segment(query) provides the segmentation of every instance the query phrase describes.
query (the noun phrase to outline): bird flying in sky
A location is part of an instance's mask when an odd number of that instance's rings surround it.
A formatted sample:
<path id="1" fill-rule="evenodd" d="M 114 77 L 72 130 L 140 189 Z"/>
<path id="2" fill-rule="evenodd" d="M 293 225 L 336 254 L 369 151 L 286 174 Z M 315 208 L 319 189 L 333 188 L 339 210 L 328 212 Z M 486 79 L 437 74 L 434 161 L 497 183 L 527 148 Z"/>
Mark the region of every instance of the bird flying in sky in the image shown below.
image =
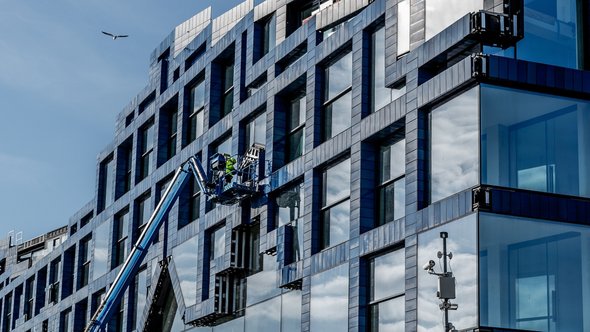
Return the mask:
<path id="1" fill-rule="evenodd" d="M 108 36 L 112 37 L 113 40 L 116 40 L 118 38 L 124 38 L 129 36 L 127 35 L 115 35 L 111 33 L 103 31 L 101 31 L 103 34 Z"/>

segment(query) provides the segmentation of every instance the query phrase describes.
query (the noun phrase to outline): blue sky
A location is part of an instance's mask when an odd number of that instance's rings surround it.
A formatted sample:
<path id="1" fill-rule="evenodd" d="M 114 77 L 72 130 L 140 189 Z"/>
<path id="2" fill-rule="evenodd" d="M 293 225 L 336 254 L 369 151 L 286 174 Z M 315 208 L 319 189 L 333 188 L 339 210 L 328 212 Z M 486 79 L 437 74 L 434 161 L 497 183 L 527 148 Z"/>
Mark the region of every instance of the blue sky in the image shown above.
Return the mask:
<path id="1" fill-rule="evenodd" d="M 176 26 L 206 7 L 212 6 L 214 18 L 242 1 L 238 0 L 210 1 L 190 0 L 157 1 L 153 0 L 84 0 L 26 1 L 0 0 L 0 238 L 5 238 L 10 230 L 22 231 L 25 240 L 67 224 L 70 217 L 93 197 L 96 180 L 96 156 L 113 139 L 116 116 L 147 83 L 149 54 Z M 130 34 L 130 38 L 114 40 L 101 34 L 101 30 L 122 34 Z"/>

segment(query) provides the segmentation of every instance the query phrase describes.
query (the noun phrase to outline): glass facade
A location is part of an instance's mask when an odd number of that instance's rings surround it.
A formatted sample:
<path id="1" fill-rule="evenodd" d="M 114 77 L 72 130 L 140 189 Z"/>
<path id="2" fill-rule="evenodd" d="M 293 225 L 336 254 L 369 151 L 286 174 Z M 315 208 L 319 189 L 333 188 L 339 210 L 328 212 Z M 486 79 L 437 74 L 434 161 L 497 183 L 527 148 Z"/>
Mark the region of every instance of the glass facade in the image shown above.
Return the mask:
<path id="1" fill-rule="evenodd" d="M 221 117 L 228 115 L 233 109 L 234 85 L 234 64 L 232 60 L 231 62 L 222 66 L 222 89 L 221 112 Z"/>
<path id="2" fill-rule="evenodd" d="M 341 331 L 348 331 L 348 298 L 349 276 L 349 268 L 347 263 L 312 276 L 311 281 L 310 321 L 310 332 Z"/>
<path id="3" fill-rule="evenodd" d="M 443 242 L 440 236 L 440 232 L 448 232 L 447 251 L 453 255 L 448 268 L 456 279 L 456 299 L 450 301 L 458 305 L 458 310 L 449 312 L 449 320 L 458 330 L 476 327 L 478 323 L 477 258 L 477 214 L 472 214 L 457 220 L 429 230 L 418 235 L 418 265 L 421 266 L 430 260 L 434 260 L 436 264 L 434 268 L 435 272 L 442 272 L 442 264 L 437 258 L 437 253 L 443 249 Z M 436 296 L 438 288 L 438 278 L 419 268 L 418 273 L 418 331 L 443 331 L 443 312 L 439 308 L 440 301 Z"/>
<path id="4" fill-rule="evenodd" d="M 425 41 L 433 37 L 458 20 L 470 12 L 475 12 L 484 9 L 484 0 L 425 0 Z"/>
<path id="5" fill-rule="evenodd" d="M 517 43 L 516 52 L 517 58 L 525 60 L 573 68 L 581 68 L 583 59 L 582 20 L 582 0 L 524 0 L 524 38 Z"/>
<path id="6" fill-rule="evenodd" d="M 154 145 L 154 124 L 152 120 L 140 130 L 140 135 L 139 164 L 139 168 L 138 181 L 144 179 L 151 171 L 151 164 L 153 157 L 152 157 Z"/>
<path id="7" fill-rule="evenodd" d="M 430 178 L 431 202 L 435 202 L 450 195 L 477 185 L 479 181 L 479 143 L 479 122 L 478 118 L 479 102 L 479 87 L 475 87 L 434 108 L 430 114 Z"/>
<path id="8" fill-rule="evenodd" d="M 279 296 L 274 298 L 253 306 L 246 308 L 245 325 L 245 332 L 272 331 L 281 331 L 281 297 Z"/>
<path id="9" fill-rule="evenodd" d="M 397 55 L 399 56 L 404 54 L 410 51 L 410 0 L 403 0 L 398 2 L 397 30 Z"/>
<path id="10" fill-rule="evenodd" d="M 93 279 L 95 280 L 105 274 L 108 270 L 109 265 L 108 262 L 109 252 L 110 224 L 105 222 L 98 226 L 95 230 L 93 235 L 94 243 L 94 252 L 92 261 L 93 263 Z"/>
<path id="11" fill-rule="evenodd" d="M 289 101 L 289 107 L 287 111 L 287 128 L 286 147 L 285 156 L 286 154 L 285 162 L 287 163 L 301 156 L 305 153 L 305 132 L 306 110 L 306 99 L 304 94 Z"/>
<path id="12" fill-rule="evenodd" d="M 248 306 L 265 300 L 275 296 L 279 295 L 281 290 L 277 286 L 277 272 L 276 272 L 278 265 L 276 256 L 263 254 L 263 270 L 252 275 L 247 278 L 247 296 L 246 305 Z"/>
<path id="13" fill-rule="evenodd" d="M 371 87 L 371 103 L 372 113 L 382 108 L 405 93 L 405 86 L 398 89 L 390 89 L 385 86 L 385 27 L 381 27 L 374 32 L 373 31 L 371 42 L 371 77 L 370 81 Z M 398 6 L 404 6 L 399 4 L 398 4 Z"/>
<path id="14" fill-rule="evenodd" d="M 135 210 L 136 216 L 136 233 L 135 237 L 139 236 L 143 230 L 144 226 L 146 225 L 150 218 L 152 213 L 151 204 L 151 195 L 149 192 L 144 194 L 136 200 Z"/>
<path id="15" fill-rule="evenodd" d="M 198 237 L 194 237 L 173 248 L 172 253 L 177 275 L 180 282 L 180 287 L 183 295 L 185 307 L 191 306 L 197 303 L 197 294 L 196 289 L 197 283 L 198 261 L 197 257 L 198 249 Z"/>
<path id="16" fill-rule="evenodd" d="M 590 102 L 586 101 L 501 87 L 483 85 L 481 89 L 481 136 L 482 166 L 481 181 L 486 184 L 563 194 L 590 197 L 590 178 L 587 167 L 590 163 Z"/>
<path id="17" fill-rule="evenodd" d="M 285 225 L 292 228 L 292 239 L 291 258 L 287 261 L 292 262 L 302 259 L 304 233 L 303 220 L 302 218 L 304 214 L 304 193 L 303 182 L 281 192 L 275 199 L 276 209 L 276 215 L 275 219 L 278 227 Z"/>
<path id="18" fill-rule="evenodd" d="M 129 229 L 130 221 L 129 212 L 130 211 L 126 210 L 121 212 L 115 216 L 114 231 L 114 239 L 113 244 L 114 248 L 113 253 L 113 268 L 118 266 L 123 263 L 127 255 L 127 241 L 129 233 Z"/>
<path id="19" fill-rule="evenodd" d="M 392 144 L 385 145 L 380 148 L 380 153 L 378 166 L 380 170 L 379 178 L 378 193 L 379 197 L 378 204 L 379 209 L 378 226 L 387 223 L 405 216 L 405 170 L 406 140 L 402 139 Z"/>
<path id="20" fill-rule="evenodd" d="M 101 210 L 113 203 L 115 194 L 114 190 L 115 180 L 115 163 L 112 156 L 111 156 L 101 163 L 101 168 L 100 172 L 101 180 L 101 184 L 102 190 L 100 194 L 101 200 Z"/>
<path id="21" fill-rule="evenodd" d="M 139 328 L 139 323 L 143 315 L 144 310 L 147 303 L 148 288 L 147 279 L 147 271 L 144 266 L 137 274 L 136 278 L 135 289 L 135 325 L 138 330 Z"/>
<path id="22" fill-rule="evenodd" d="M 590 274 L 590 227 L 542 220 L 481 213 L 479 227 L 479 271 L 480 293 L 480 319 L 482 325 L 511 329 L 512 328 L 541 331 L 585 331 L 590 329 L 590 319 L 587 314 L 590 307 L 590 286 L 588 282 Z"/>
<path id="23" fill-rule="evenodd" d="M 333 63 L 326 68 L 324 78 L 324 97 L 322 139 L 326 140 L 335 136 L 346 129 L 351 126 L 351 112 L 352 102 L 351 98 L 352 84 L 352 53 L 349 52 Z"/>
<path id="24" fill-rule="evenodd" d="M 201 81 L 194 86 L 190 89 L 189 114 L 187 136 L 186 138 L 187 144 L 193 141 L 198 137 L 202 135 L 204 131 L 204 117 L 205 95 L 205 82 Z"/>
<path id="25" fill-rule="evenodd" d="M 326 169 L 323 173 L 322 191 L 321 226 L 321 236 L 322 240 L 321 245 L 323 249 L 343 242 L 349 239 L 350 227 L 350 203 L 349 199 L 350 193 L 350 158 Z"/>
<path id="26" fill-rule="evenodd" d="M 245 129 L 245 139 L 246 137 L 245 146 L 246 151 L 255 143 L 265 145 L 266 141 L 266 113 L 262 113 L 252 120 L 246 124 Z"/>
<path id="27" fill-rule="evenodd" d="M 371 288 L 369 308 L 370 322 L 370 331 L 375 332 L 379 331 L 384 332 L 405 331 L 405 250 L 401 249 L 384 254 L 371 259 Z"/>
<path id="28" fill-rule="evenodd" d="M 209 250 L 211 260 L 221 257 L 225 254 L 225 228 L 223 224 L 210 232 L 210 252 Z"/>

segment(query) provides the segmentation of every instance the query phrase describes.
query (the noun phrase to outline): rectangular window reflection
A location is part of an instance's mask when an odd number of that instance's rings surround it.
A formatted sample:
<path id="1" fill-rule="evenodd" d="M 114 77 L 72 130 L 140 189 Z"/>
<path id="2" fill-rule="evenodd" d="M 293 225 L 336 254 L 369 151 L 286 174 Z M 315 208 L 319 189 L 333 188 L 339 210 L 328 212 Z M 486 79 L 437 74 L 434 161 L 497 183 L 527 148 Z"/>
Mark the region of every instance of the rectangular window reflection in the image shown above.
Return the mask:
<path id="1" fill-rule="evenodd" d="M 147 280 L 147 271 L 144 265 L 137 274 L 135 286 L 135 318 L 134 316 L 136 329 L 140 329 L 139 322 L 143 315 L 144 310 L 147 302 L 148 289 Z"/>
<path id="2" fill-rule="evenodd" d="M 92 261 L 94 265 L 93 268 L 93 279 L 95 280 L 105 274 L 108 270 L 108 261 L 110 229 L 110 222 L 104 222 L 96 228 L 93 235 L 94 243 L 94 253 Z"/>
<path id="3" fill-rule="evenodd" d="M 478 141 L 479 131 L 478 117 L 479 101 L 479 87 L 474 87 L 449 101 L 433 109 L 430 115 L 430 155 L 431 159 L 430 176 L 431 202 L 435 202 L 458 192 L 477 185 L 479 178 L 479 169 L 478 165 L 479 153 Z"/>
<path id="4" fill-rule="evenodd" d="M 144 194 L 139 198 L 136 201 L 135 209 L 136 213 L 135 223 L 136 233 L 134 236 L 137 237 L 140 235 L 150 218 L 152 213 L 151 206 L 151 195 L 149 192 Z"/>
<path id="5" fill-rule="evenodd" d="M 381 27 L 374 32 L 373 31 L 371 42 L 371 77 L 370 81 L 371 87 L 371 111 L 374 112 L 382 108 L 405 93 L 405 85 L 392 89 L 385 87 L 385 27 Z"/>
<path id="6" fill-rule="evenodd" d="M 575 0 L 538 0 L 534 1 L 524 1 L 524 38 L 516 44 L 516 54 L 519 59 L 572 68 L 581 68 L 583 64 L 583 51 L 584 43 L 582 39 L 583 33 L 583 25 L 581 21 L 583 9 L 583 1 Z"/>
<path id="7" fill-rule="evenodd" d="M 223 65 L 222 80 L 222 91 L 221 116 L 222 118 L 228 114 L 233 110 L 233 94 L 234 86 L 233 88 L 234 72 L 234 64 L 232 60 L 230 63 Z"/>
<path id="8" fill-rule="evenodd" d="M 350 203 L 349 199 L 350 193 L 350 158 L 323 171 L 322 191 L 321 226 L 321 245 L 322 249 L 338 244 L 349 239 L 350 219 Z"/>
<path id="9" fill-rule="evenodd" d="M 481 89 L 481 105 L 482 183 L 553 193 L 590 197 L 590 179 L 586 165 L 590 165 L 590 103 L 586 101 L 507 88 L 483 85 Z"/>
<path id="10" fill-rule="evenodd" d="M 209 254 L 211 260 L 221 257 L 225 254 L 225 225 L 222 225 L 217 228 L 211 231 L 210 236 L 210 250 Z"/>
<path id="11" fill-rule="evenodd" d="M 101 190 L 99 198 L 99 211 L 110 205 L 114 201 L 115 169 L 115 165 L 114 160 L 112 155 L 100 164 L 100 176 L 101 182 L 100 186 Z"/>
<path id="12" fill-rule="evenodd" d="M 404 0 L 399 2 L 398 3 L 397 28 L 397 55 L 399 56 L 406 53 L 410 51 L 410 0 Z"/>
<path id="13" fill-rule="evenodd" d="M 306 100 L 305 95 L 302 95 L 293 99 L 289 103 L 289 107 L 287 111 L 287 123 L 286 152 L 286 163 L 287 163 L 303 155 L 305 151 L 305 132 L 306 110 Z"/>
<path id="14" fill-rule="evenodd" d="M 279 296 L 256 305 L 246 308 L 245 327 L 245 332 L 271 331 L 281 331 L 281 298 Z"/>
<path id="15" fill-rule="evenodd" d="M 323 141 L 331 138 L 348 128 L 351 124 L 351 111 L 352 103 L 351 99 L 352 81 L 352 52 L 349 52 L 333 63 L 325 69 L 324 80 L 324 109 L 322 113 L 323 122 L 322 135 Z"/>
<path id="16" fill-rule="evenodd" d="M 378 193 L 379 197 L 378 204 L 379 210 L 378 225 L 382 225 L 405 216 L 405 149 L 406 141 L 403 139 L 391 144 L 389 144 L 381 147 L 380 154 L 378 161 L 378 165 L 380 169 L 378 188 Z"/>
<path id="17" fill-rule="evenodd" d="M 285 225 L 291 229 L 292 236 L 291 241 L 292 247 L 286 250 L 290 255 L 289 259 L 286 259 L 287 262 L 294 262 L 299 260 L 302 258 L 303 248 L 303 236 L 304 230 L 303 226 L 304 204 L 304 193 L 303 182 L 290 188 L 284 190 L 275 198 L 276 210 L 276 214 L 275 218 L 278 227 Z"/>
<path id="18" fill-rule="evenodd" d="M 154 140 L 154 125 L 153 120 L 145 125 L 140 131 L 139 167 L 138 181 L 140 181 L 149 175 L 151 171 L 151 164 L 153 156 Z"/>
<path id="19" fill-rule="evenodd" d="M 190 89 L 189 112 L 188 125 L 186 139 L 186 145 L 190 143 L 203 134 L 204 130 L 204 117 L 205 95 L 205 85 L 204 81 L 200 81 L 194 86 Z"/>
<path id="20" fill-rule="evenodd" d="M 122 265 L 127 255 L 127 240 L 129 233 L 129 228 L 130 224 L 129 219 L 129 210 L 124 210 L 116 215 L 115 217 L 113 237 L 113 262 L 112 268 Z"/>
<path id="21" fill-rule="evenodd" d="M 188 307 L 197 303 L 197 294 L 196 289 L 197 283 L 198 261 L 197 257 L 198 249 L 198 237 L 194 237 L 173 248 L 173 258 L 176 272 L 180 282 L 180 286 L 184 300 L 185 307 Z"/>
<path id="22" fill-rule="evenodd" d="M 590 274 L 590 227 L 533 219 L 481 213 L 479 227 L 479 243 L 480 319 L 482 325 L 510 329 L 522 329 L 542 331 L 585 331 L 590 329 L 590 322 L 587 318 L 587 310 L 590 306 L 590 288 L 587 281 Z"/>
<path id="23" fill-rule="evenodd" d="M 245 131 L 245 139 L 246 137 L 245 146 L 246 150 L 250 148 L 254 143 L 265 145 L 266 141 L 266 113 L 262 113 L 252 120 L 246 124 Z"/>
<path id="24" fill-rule="evenodd" d="M 426 23 L 425 32 L 425 41 L 430 39 L 470 12 L 476 12 L 484 8 L 484 0 L 471 0 L 467 1 L 463 0 L 425 0 L 426 13 L 425 22 Z"/>
<path id="25" fill-rule="evenodd" d="M 371 261 L 371 283 L 370 304 L 369 308 L 371 321 L 370 326 L 370 331 L 374 332 L 383 331 L 405 331 L 405 325 L 405 251 L 401 249 L 375 257 Z"/>
<path id="26" fill-rule="evenodd" d="M 347 263 L 331 269 L 311 276 L 310 324 L 310 332 L 343 331 L 348 331 L 348 299 L 349 277 L 349 267 Z"/>
<path id="27" fill-rule="evenodd" d="M 442 251 L 443 242 L 440 236 L 440 232 L 448 232 L 447 250 L 453 254 L 449 267 L 456 279 L 456 298 L 450 302 L 459 304 L 459 310 L 449 312 L 449 321 L 453 323 L 457 330 L 472 329 L 478 324 L 477 263 L 477 214 L 474 213 L 460 219 L 429 230 L 418 235 L 418 262 L 420 267 L 430 260 L 434 260 L 436 264 L 434 268 L 435 272 L 442 272 L 442 267 L 437 257 L 438 251 Z M 436 296 L 438 285 L 438 279 L 419 268 L 418 275 L 418 309 L 418 331 L 444 331 L 442 312 L 439 307 L 440 302 Z"/>

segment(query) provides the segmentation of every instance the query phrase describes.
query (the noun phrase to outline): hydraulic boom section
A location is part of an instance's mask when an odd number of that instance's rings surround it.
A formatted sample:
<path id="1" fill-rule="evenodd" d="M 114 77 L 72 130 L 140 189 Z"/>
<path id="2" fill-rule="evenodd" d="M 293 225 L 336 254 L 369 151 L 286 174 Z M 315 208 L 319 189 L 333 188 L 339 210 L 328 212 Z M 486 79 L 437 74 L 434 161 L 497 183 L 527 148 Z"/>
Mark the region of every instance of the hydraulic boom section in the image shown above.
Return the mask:
<path id="1" fill-rule="evenodd" d="M 135 244 L 132 248 L 121 269 L 117 275 L 102 302 L 86 328 L 85 332 L 98 332 L 104 328 L 112 312 L 119 303 L 126 289 L 132 281 L 141 263 L 147 254 L 149 247 L 153 241 L 162 223 L 192 173 L 202 192 L 217 203 L 228 205 L 234 204 L 255 194 L 258 190 L 258 176 L 264 172 L 263 168 L 256 169 L 260 159 L 264 160 L 264 147 L 254 145 L 246 155 L 237 159 L 229 160 L 229 156 L 215 155 L 217 163 L 211 162 L 211 170 L 215 165 L 217 173 L 212 174 L 213 181 L 208 181 L 208 177 L 198 158 L 192 157 L 177 169 L 169 185 Z"/>

